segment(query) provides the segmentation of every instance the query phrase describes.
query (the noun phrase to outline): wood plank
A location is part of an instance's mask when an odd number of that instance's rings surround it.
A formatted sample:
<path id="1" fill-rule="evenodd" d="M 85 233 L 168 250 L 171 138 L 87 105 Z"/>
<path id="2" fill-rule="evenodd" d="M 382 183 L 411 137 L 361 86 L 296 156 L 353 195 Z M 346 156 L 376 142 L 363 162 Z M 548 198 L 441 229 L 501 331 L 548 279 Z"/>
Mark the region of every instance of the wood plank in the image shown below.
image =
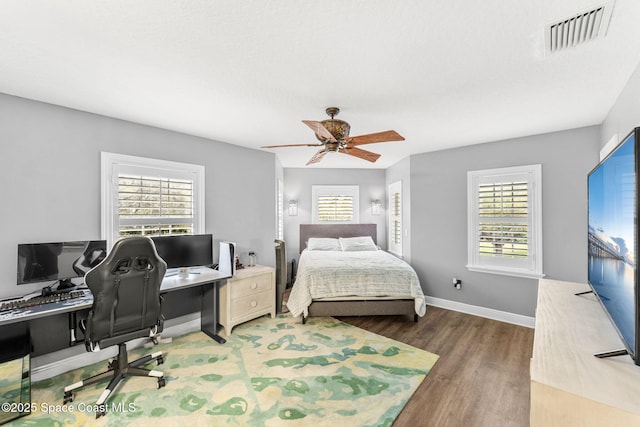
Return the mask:
<path id="1" fill-rule="evenodd" d="M 409 401 L 395 422 L 393 426 L 529 426 L 530 392 L 529 367 L 532 350 L 534 333 L 532 329 L 434 307 L 428 307 L 427 314 L 416 323 L 408 316 L 386 316 L 340 317 L 341 320 L 356 326 L 437 354 L 441 357 L 431 372 Z"/>

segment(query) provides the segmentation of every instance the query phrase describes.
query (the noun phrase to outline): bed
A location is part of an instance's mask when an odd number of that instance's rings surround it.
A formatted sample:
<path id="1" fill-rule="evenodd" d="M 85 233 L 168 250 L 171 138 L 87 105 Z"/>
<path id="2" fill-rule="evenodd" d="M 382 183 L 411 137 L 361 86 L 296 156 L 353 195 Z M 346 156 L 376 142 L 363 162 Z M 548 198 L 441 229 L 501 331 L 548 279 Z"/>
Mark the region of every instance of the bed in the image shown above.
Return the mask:
<path id="1" fill-rule="evenodd" d="M 300 229 L 300 243 L 301 253 L 295 281 L 287 302 L 287 306 L 293 317 L 302 316 L 303 324 L 309 316 L 411 315 L 416 322 L 426 311 L 425 299 L 416 273 L 406 262 L 376 247 L 377 229 L 376 224 L 347 224 L 329 225 L 301 224 Z"/>

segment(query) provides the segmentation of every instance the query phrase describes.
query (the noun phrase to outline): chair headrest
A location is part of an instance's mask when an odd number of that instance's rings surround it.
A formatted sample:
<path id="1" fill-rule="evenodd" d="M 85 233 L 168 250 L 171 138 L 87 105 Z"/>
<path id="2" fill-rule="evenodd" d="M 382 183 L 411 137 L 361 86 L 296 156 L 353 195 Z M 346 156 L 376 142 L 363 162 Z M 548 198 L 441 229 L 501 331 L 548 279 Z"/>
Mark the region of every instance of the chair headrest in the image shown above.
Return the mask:
<path id="1" fill-rule="evenodd" d="M 134 271 L 150 270 L 160 267 L 163 276 L 166 269 L 166 263 L 158 255 L 153 242 L 149 237 L 143 236 L 133 236 L 123 238 L 117 241 L 105 259 L 95 269 L 114 274 L 118 273 L 123 274 L 133 270 Z"/>

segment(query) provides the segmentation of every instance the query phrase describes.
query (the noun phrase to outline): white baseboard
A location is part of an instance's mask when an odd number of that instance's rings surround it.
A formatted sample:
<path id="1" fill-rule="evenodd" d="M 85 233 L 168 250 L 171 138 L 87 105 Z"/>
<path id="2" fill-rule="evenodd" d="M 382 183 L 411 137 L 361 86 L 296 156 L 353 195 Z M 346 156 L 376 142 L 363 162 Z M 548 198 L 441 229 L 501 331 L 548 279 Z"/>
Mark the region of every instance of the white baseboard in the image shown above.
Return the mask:
<path id="1" fill-rule="evenodd" d="M 32 358 L 31 363 L 31 379 L 33 382 L 49 378 L 77 368 L 87 366 L 91 364 L 112 358 L 117 355 L 117 346 L 113 346 L 97 352 L 87 352 L 83 343 L 79 343 L 78 345 L 51 353 Z M 193 313 L 175 319 L 171 319 L 165 322 L 164 331 L 160 334 L 161 338 L 177 337 L 192 332 L 200 330 L 200 313 Z M 149 342 L 148 339 L 141 338 L 127 343 L 127 349 L 131 349 L 140 347 Z"/>
<path id="2" fill-rule="evenodd" d="M 531 328 L 535 328 L 535 317 L 531 317 L 493 309 L 484 307 L 471 305 L 454 301 L 438 298 L 425 296 L 426 304 L 455 311 L 500 321 L 526 327 Z"/>

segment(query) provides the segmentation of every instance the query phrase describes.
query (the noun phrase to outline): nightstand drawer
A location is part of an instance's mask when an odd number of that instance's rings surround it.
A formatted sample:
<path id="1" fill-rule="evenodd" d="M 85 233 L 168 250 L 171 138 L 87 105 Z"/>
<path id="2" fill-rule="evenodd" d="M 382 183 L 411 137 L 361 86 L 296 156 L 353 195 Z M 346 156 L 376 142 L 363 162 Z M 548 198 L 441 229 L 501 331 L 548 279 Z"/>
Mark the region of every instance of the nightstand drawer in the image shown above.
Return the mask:
<path id="1" fill-rule="evenodd" d="M 270 309 L 273 304 L 272 297 L 272 292 L 267 291 L 256 293 L 240 298 L 232 300 L 230 312 L 232 321 L 240 317 L 244 317 L 251 313 L 267 309 Z"/>
<path id="2" fill-rule="evenodd" d="M 270 290 L 272 287 L 272 279 L 270 274 L 261 274 L 239 280 L 234 280 L 230 285 L 230 292 L 232 300 L 256 293 Z"/>

